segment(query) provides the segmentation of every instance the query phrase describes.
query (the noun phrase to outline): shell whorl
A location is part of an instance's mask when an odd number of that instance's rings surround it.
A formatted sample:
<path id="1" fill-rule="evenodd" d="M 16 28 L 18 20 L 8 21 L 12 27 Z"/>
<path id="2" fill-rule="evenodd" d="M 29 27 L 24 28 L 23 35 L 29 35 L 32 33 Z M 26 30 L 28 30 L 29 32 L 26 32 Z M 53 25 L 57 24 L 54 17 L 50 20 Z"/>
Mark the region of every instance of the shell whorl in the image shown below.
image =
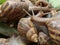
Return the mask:
<path id="1" fill-rule="evenodd" d="M 37 40 L 38 36 L 33 28 L 31 28 L 27 33 L 26 35 L 29 40 L 32 40 L 32 42 L 38 42 L 38 38 Z"/>
<path id="2" fill-rule="evenodd" d="M 24 9 L 28 10 L 28 6 L 29 7 L 27 3 L 26 2 L 22 2 L 10 1 L 6 1 L 6 2 L 2 4 L 1 9 L 2 10 L 2 14 L 1 14 L 3 18 L 5 18 L 10 21 L 18 20 L 26 15 L 26 13 L 22 10 Z M 23 6 L 23 4 L 24 4 L 24 5 Z"/>
<path id="3" fill-rule="evenodd" d="M 34 27 L 33 23 L 31 22 L 29 18 L 23 18 L 19 21 L 18 26 L 18 30 L 21 36 L 25 37 L 26 38 L 30 41 L 35 42 L 37 42 L 38 38 L 37 40 L 38 34 L 37 36 L 37 31 Z"/>

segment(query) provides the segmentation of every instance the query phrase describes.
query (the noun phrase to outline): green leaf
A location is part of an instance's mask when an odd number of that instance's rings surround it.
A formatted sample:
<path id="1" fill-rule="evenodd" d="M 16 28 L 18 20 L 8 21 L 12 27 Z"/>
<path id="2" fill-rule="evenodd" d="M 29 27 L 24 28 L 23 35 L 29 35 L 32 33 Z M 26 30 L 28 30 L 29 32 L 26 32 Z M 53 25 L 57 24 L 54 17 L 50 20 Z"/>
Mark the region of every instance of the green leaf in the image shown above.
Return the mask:
<path id="1" fill-rule="evenodd" d="M 50 4 L 51 4 L 53 8 L 58 9 L 60 9 L 60 0 L 48 0 Z"/>
<path id="2" fill-rule="evenodd" d="M 0 4 L 4 3 L 6 0 L 0 0 Z"/>
<path id="3" fill-rule="evenodd" d="M 11 36 L 15 34 L 18 34 L 18 31 L 14 28 L 9 27 L 5 24 L 0 22 L 0 33 L 7 36 Z"/>

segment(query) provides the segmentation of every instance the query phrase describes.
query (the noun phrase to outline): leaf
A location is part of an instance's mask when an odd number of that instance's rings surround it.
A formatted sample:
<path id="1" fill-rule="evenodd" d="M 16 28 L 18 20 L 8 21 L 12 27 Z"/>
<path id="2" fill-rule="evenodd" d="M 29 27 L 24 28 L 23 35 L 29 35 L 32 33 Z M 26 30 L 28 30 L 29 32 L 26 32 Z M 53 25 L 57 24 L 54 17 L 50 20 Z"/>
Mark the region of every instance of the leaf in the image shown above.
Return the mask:
<path id="1" fill-rule="evenodd" d="M 6 0 L 0 0 L 0 4 L 4 3 Z"/>
<path id="2" fill-rule="evenodd" d="M 14 34 L 18 34 L 17 30 L 14 28 L 9 27 L 5 24 L 0 22 L 0 33 L 7 36 L 12 36 Z"/>
<path id="3" fill-rule="evenodd" d="M 52 6 L 54 8 L 58 10 L 60 10 L 60 0 L 49 0 L 49 2 Z"/>

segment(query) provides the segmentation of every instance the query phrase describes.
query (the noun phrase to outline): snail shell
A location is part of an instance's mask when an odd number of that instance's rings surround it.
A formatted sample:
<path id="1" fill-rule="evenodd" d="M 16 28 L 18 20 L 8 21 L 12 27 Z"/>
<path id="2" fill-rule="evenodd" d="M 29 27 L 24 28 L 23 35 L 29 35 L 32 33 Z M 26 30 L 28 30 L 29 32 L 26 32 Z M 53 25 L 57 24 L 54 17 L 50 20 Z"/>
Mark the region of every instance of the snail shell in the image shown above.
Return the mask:
<path id="1" fill-rule="evenodd" d="M 37 40 L 38 34 L 37 36 L 37 31 L 34 26 L 30 19 L 31 18 L 23 18 L 19 21 L 18 26 L 18 30 L 21 36 L 22 36 L 28 39 L 30 41 L 35 42 L 39 41 Z"/>
<path id="2" fill-rule="evenodd" d="M 49 3 L 47 1 L 43 0 L 38 0 L 35 5 L 43 7 L 48 7 L 49 5 Z"/>
<path id="3" fill-rule="evenodd" d="M 53 18 L 57 18 L 58 20 L 53 20 L 48 22 L 48 24 L 47 24 L 50 36 L 55 40 L 60 41 L 60 20 L 58 18 L 60 18 L 60 11 L 56 12 L 54 16 L 53 17 Z"/>
<path id="4" fill-rule="evenodd" d="M 48 26 L 48 28 L 50 36 L 51 37 L 55 40 L 60 41 L 60 20 L 54 20 L 56 21 L 51 21 L 47 24 Z"/>
<path id="5" fill-rule="evenodd" d="M 1 16 L 2 14 L 2 20 L 3 18 L 6 19 L 8 21 L 13 21 L 18 20 L 26 15 L 26 14 L 23 10 L 23 8 L 27 10 L 28 10 L 28 4 L 26 2 L 22 2 L 12 1 L 7 1 L 3 4 L 2 4 L 1 8 L 2 12 Z"/>

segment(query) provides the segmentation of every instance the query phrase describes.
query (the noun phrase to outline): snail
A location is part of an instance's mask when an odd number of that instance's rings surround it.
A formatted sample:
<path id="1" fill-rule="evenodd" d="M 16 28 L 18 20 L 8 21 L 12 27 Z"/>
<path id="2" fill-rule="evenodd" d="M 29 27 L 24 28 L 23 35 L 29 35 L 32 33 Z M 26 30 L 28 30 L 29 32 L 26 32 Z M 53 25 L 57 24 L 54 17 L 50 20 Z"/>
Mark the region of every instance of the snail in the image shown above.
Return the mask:
<path id="1" fill-rule="evenodd" d="M 37 1 L 35 5 L 31 7 L 29 7 L 29 10 L 38 11 L 49 12 L 53 9 L 51 8 L 49 3 L 44 1 Z M 41 4 L 41 5 L 38 4 L 42 3 Z"/>
<path id="2" fill-rule="evenodd" d="M 36 28 L 35 28 L 33 23 L 32 23 L 30 18 L 21 18 L 18 24 L 18 30 L 20 34 L 20 36 L 24 37 L 30 41 L 35 42 L 37 43 L 38 41 L 38 37 Z"/>
<path id="3" fill-rule="evenodd" d="M 57 12 L 56 15 L 52 16 L 54 17 L 48 18 L 43 18 L 35 16 L 32 16 L 31 20 L 39 23 L 42 22 L 43 24 L 43 22 L 47 25 L 50 37 L 54 40 L 57 40 L 55 41 L 60 42 L 60 19 L 59 15 L 60 17 L 60 12 Z M 59 44 L 60 44 L 60 43 L 59 42 Z"/>
<path id="4" fill-rule="evenodd" d="M 22 10 L 24 9 L 28 10 L 28 4 L 25 2 L 12 1 L 8 1 L 8 0 L 6 2 L 2 4 L 1 9 L 2 13 L 1 14 L 2 16 L 0 17 L 4 20 L 13 22 L 12 21 L 18 20 L 26 15 L 26 13 Z"/>
<path id="5" fill-rule="evenodd" d="M 51 7 L 49 3 L 45 0 L 39 0 L 37 1 L 36 1 L 35 5 L 38 6 L 42 7 L 41 10 L 43 7 L 43 11 L 46 12 L 47 9 L 47 12 L 51 11 Z M 46 11 L 44 11 L 44 10 L 45 10 Z"/>
<path id="6" fill-rule="evenodd" d="M 48 11 L 49 10 L 50 12 L 50 8 L 42 7 L 38 6 L 34 6 L 31 4 L 33 6 L 29 6 L 30 3 L 28 1 L 28 4 L 26 0 L 25 1 L 15 0 L 16 1 L 12 0 L 7 0 L 6 2 L 2 4 L 1 9 L 2 13 L 1 11 L 0 21 L 1 20 L 9 22 L 11 21 L 12 22 L 20 19 L 25 16 L 26 16 L 26 13 L 22 10 L 24 9 L 28 11 L 34 10 L 35 11 L 39 11 L 37 10 L 41 11 L 39 10 Z"/>

